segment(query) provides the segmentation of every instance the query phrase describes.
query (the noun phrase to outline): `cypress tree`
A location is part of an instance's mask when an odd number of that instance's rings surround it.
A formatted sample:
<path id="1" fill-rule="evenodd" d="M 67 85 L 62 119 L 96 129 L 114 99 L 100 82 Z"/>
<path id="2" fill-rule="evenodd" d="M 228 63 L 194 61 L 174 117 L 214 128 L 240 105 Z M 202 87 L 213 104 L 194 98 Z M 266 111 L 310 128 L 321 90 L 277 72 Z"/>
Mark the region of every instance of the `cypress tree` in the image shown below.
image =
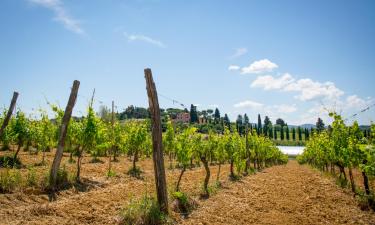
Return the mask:
<path id="1" fill-rule="evenodd" d="M 273 130 L 272 132 L 273 127 L 271 125 L 268 129 L 268 135 L 270 139 L 273 139 Z"/>
<path id="2" fill-rule="evenodd" d="M 299 141 L 302 141 L 302 131 L 301 127 L 298 127 L 298 137 Z"/>
<path id="3" fill-rule="evenodd" d="M 274 131 L 274 135 L 273 136 L 274 140 L 277 140 L 277 129 L 276 128 L 278 127 L 274 127 L 273 129 Z"/>
<path id="4" fill-rule="evenodd" d="M 218 108 L 216 108 L 214 114 L 214 120 L 215 124 L 219 123 L 221 116 L 220 117 L 220 112 Z"/>
<path id="5" fill-rule="evenodd" d="M 237 131 L 239 134 L 243 134 L 243 120 L 242 115 L 238 115 L 236 122 L 236 127 Z"/>
<path id="6" fill-rule="evenodd" d="M 281 140 L 284 140 L 284 127 L 281 127 L 280 132 L 280 136 Z"/>
<path id="7" fill-rule="evenodd" d="M 319 133 L 324 130 L 324 128 L 325 124 L 324 124 L 322 119 L 320 118 L 319 117 L 316 123 L 316 128 L 318 133 Z"/>
<path id="8" fill-rule="evenodd" d="M 258 129 L 258 134 L 259 136 L 262 132 L 262 123 L 260 114 L 258 114 L 258 127 L 257 125 Z"/>
<path id="9" fill-rule="evenodd" d="M 308 141 L 309 139 L 309 131 L 306 127 L 305 132 L 305 141 Z"/>
<path id="10" fill-rule="evenodd" d="M 247 125 L 249 125 L 249 118 L 245 112 L 244 117 L 244 123 L 245 127 Z"/>
<path id="11" fill-rule="evenodd" d="M 296 139 L 296 131 L 294 126 L 292 129 L 292 137 L 295 142 Z"/>
<path id="12" fill-rule="evenodd" d="M 290 140 L 289 128 L 287 124 L 286 126 L 286 139 L 289 140 Z"/>
<path id="13" fill-rule="evenodd" d="M 264 121 L 263 132 L 265 135 L 265 136 L 269 135 L 268 129 L 272 129 L 271 126 L 272 126 L 272 122 L 270 120 L 268 116 L 266 116 Z"/>
<path id="14" fill-rule="evenodd" d="M 225 127 L 226 125 L 229 129 L 230 130 L 231 130 L 231 126 L 229 118 L 227 114 L 226 113 L 223 120 Z"/>
<path id="15" fill-rule="evenodd" d="M 190 122 L 193 123 L 197 123 L 198 121 L 198 116 L 196 108 L 196 105 L 195 107 L 192 103 L 191 105 L 190 114 Z"/>

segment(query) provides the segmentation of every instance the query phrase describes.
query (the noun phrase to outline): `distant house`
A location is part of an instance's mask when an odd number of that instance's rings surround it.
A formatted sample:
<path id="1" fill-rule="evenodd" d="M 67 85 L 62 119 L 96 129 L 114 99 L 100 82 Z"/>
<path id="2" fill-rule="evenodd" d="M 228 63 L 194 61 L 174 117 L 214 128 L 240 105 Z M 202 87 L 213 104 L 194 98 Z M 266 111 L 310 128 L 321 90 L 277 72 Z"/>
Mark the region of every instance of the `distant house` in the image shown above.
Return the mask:
<path id="1" fill-rule="evenodd" d="M 207 118 L 206 118 L 202 116 L 200 116 L 198 121 L 200 125 L 201 124 L 206 124 L 207 122 Z"/>
<path id="2" fill-rule="evenodd" d="M 173 122 L 178 123 L 189 123 L 190 121 L 190 113 L 182 112 L 179 113 L 178 112 L 175 119 L 173 119 Z"/>

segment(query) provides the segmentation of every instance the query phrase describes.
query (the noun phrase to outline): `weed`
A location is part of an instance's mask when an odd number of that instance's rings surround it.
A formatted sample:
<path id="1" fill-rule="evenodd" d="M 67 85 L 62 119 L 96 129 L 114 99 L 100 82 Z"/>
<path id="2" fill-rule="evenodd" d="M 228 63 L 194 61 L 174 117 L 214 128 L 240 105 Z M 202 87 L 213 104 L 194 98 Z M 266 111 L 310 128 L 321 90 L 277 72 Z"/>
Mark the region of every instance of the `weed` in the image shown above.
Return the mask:
<path id="1" fill-rule="evenodd" d="M 121 219 L 120 224 L 127 225 L 158 225 L 165 224 L 167 220 L 166 216 L 160 211 L 157 201 L 153 198 L 146 194 L 142 198 L 138 200 L 132 199 L 128 205 L 120 212 L 120 217 Z"/>

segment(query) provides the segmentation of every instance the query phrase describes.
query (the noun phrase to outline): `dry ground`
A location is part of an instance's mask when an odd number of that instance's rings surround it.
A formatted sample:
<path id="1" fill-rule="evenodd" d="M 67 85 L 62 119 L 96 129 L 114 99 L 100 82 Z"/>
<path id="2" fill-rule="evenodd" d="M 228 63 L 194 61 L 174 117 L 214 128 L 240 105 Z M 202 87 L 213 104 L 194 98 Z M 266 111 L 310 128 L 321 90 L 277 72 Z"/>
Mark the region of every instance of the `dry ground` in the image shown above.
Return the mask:
<path id="1" fill-rule="evenodd" d="M 350 191 L 339 188 L 332 178 L 325 176 L 307 166 L 300 166 L 295 161 L 291 161 L 286 165 L 273 167 L 235 182 L 227 181 L 229 166 L 223 166 L 220 179 L 223 183 L 223 188 L 218 190 L 209 200 L 198 200 L 204 176 L 204 168 L 198 168 L 185 172 L 180 189 L 197 199 L 199 206 L 187 219 L 183 219 L 177 215 L 173 214 L 177 224 L 237 224 L 375 224 L 375 213 L 371 211 L 361 211 L 357 202 L 350 193 Z M 118 176 L 106 179 L 107 163 L 90 163 L 90 157 L 84 157 L 82 176 L 92 184 L 89 190 L 82 192 L 71 189 L 61 192 L 56 202 L 49 202 L 46 195 L 17 192 L 10 194 L 0 194 L 0 224 L 115 224 L 120 210 L 131 198 L 140 196 L 147 191 L 153 193 L 154 189 L 152 162 L 148 159 L 142 161 L 138 164 L 143 170 L 143 179 L 130 178 L 126 173 L 132 164 L 126 157 L 120 157 L 120 161 L 112 164 Z M 25 152 L 21 152 L 21 161 L 28 165 L 40 162 L 41 156 L 31 156 Z M 180 171 L 176 169 L 167 171 L 167 181 L 172 190 Z M 75 164 L 69 164 L 65 156 L 64 163 L 69 172 L 74 173 Z M 36 167 L 38 174 L 43 174 L 47 170 L 47 166 Z M 217 166 L 212 166 L 212 183 L 216 176 Z M 52 157 L 48 154 L 48 164 Z"/>

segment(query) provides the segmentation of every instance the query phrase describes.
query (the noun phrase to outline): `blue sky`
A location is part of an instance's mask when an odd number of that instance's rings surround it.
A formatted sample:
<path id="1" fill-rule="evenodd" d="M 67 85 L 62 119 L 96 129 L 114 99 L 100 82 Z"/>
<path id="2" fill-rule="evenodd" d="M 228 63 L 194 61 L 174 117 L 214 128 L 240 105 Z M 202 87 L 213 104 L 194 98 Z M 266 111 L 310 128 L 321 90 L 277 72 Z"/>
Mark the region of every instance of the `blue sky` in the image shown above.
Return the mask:
<path id="1" fill-rule="evenodd" d="M 291 124 L 315 123 L 318 115 L 327 121 L 326 109 L 339 111 L 346 118 L 374 103 L 375 63 L 375 1 L 369 1 L 225 1 L 101 0 L 0 0 L 0 78 L 1 82 L 0 107 L 8 107 L 13 90 L 20 91 L 19 107 L 28 113 L 40 107 L 46 107 L 46 98 L 65 107 L 71 85 L 75 78 L 82 82 L 74 115 L 84 114 L 92 90 L 96 87 L 96 108 L 101 104 L 109 105 L 113 99 L 120 111 L 128 105 L 148 106 L 143 69 L 148 67 L 152 69 L 159 93 L 188 105 L 197 104 L 199 109 L 217 107 L 234 119 L 240 113 L 247 113 L 252 121 L 256 121 L 256 114 L 269 115 L 274 122 L 279 116 Z M 375 120 L 374 108 L 355 117 L 363 125 Z M 161 107 L 180 107 L 171 101 L 160 96 Z"/>

